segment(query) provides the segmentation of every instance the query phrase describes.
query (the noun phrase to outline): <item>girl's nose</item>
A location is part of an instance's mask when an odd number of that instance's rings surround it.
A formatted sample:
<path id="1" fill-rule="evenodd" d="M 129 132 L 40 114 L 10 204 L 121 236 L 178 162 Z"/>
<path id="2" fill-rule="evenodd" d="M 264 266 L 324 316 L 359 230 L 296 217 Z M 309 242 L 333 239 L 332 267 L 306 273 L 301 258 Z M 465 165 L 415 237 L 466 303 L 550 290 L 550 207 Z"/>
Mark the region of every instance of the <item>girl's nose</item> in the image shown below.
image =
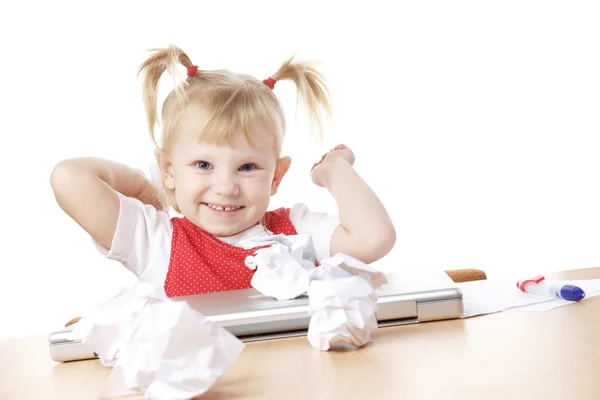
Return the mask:
<path id="1" fill-rule="evenodd" d="M 235 179 L 230 175 L 224 175 L 217 177 L 213 183 L 216 193 L 223 196 L 232 197 L 239 195 L 239 186 Z"/>

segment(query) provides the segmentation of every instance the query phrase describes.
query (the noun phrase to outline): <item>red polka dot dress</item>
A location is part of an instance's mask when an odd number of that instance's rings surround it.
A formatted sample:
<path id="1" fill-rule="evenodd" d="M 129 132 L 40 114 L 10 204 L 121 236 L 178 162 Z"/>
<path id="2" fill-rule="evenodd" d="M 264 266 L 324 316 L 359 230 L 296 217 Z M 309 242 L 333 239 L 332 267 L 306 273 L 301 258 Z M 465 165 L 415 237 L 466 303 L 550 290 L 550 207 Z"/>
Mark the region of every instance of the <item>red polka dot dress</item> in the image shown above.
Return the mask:
<path id="1" fill-rule="evenodd" d="M 173 233 L 169 266 L 164 286 L 165 291 L 168 297 L 172 297 L 250 288 L 252 277 L 255 271 L 249 269 L 245 264 L 246 257 L 252 255 L 259 247 L 249 249 L 233 246 L 220 240 L 197 226 L 186 218 L 172 218 Z M 280 208 L 276 210 L 267 212 L 264 217 L 264 224 L 266 229 L 274 234 L 296 235 L 297 233 L 289 217 L 289 208 Z"/>

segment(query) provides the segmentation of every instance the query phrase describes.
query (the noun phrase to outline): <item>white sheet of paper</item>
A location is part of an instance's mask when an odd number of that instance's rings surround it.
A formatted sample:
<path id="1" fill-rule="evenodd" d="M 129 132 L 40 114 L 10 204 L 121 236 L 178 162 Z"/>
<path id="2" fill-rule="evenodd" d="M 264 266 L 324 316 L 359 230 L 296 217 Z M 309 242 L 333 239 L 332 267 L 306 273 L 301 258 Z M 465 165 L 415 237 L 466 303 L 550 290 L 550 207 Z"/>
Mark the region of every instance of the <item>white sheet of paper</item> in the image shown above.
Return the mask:
<path id="1" fill-rule="evenodd" d="M 467 282 L 456 284 L 463 292 L 464 311 L 462 317 L 465 318 L 485 314 L 508 310 L 513 311 L 536 311 L 547 310 L 570 304 L 574 302 L 526 293 L 521 292 L 516 286 L 516 280 L 503 280 L 489 279 L 479 281 Z M 600 279 L 594 279 L 590 280 L 567 280 L 555 281 L 567 284 L 573 284 L 582 288 L 586 294 L 586 298 L 590 298 L 595 296 L 600 295 Z"/>
<path id="2" fill-rule="evenodd" d="M 527 305 L 523 306 L 519 306 L 507 309 L 506 311 L 545 311 L 571 304 L 575 302 L 553 298 L 551 300 Z M 584 301 L 588 298 L 591 298 L 600 295 L 600 279 L 595 279 L 591 280 L 565 280 L 553 281 L 564 284 L 571 284 L 582 288 L 586 294 L 586 297 L 580 301 Z"/>

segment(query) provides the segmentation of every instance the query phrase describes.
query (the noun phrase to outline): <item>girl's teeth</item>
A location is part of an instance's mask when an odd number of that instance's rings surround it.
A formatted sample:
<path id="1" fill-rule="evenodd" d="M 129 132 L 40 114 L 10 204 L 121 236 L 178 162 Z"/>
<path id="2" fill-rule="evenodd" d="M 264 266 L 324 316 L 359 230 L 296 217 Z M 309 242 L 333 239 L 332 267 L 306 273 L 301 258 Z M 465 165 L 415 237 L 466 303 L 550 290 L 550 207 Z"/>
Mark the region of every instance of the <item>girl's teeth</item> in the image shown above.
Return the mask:
<path id="1" fill-rule="evenodd" d="M 211 205 L 207 205 L 211 208 L 220 211 L 230 211 L 239 209 L 241 207 L 222 207 Z"/>

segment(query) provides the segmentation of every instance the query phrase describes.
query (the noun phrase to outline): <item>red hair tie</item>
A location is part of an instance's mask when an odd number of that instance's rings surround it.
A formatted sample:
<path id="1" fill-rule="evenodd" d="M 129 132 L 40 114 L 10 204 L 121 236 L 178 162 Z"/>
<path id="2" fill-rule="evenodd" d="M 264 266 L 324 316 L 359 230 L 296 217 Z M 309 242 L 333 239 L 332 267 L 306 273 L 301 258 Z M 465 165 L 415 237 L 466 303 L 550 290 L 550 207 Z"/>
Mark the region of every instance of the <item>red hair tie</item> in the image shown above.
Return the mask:
<path id="1" fill-rule="evenodd" d="M 270 77 L 267 79 L 263 80 L 263 83 L 267 85 L 269 88 L 274 89 L 274 88 L 276 81 L 276 80 Z"/>
<path id="2" fill-rule="evenodd" d="M 198 68 L 198 66 L 194 66 L 196 65 L 189 67 L 187 70 L 187 74 L 188 76 L 192 76 L 197 72 Z"/>

